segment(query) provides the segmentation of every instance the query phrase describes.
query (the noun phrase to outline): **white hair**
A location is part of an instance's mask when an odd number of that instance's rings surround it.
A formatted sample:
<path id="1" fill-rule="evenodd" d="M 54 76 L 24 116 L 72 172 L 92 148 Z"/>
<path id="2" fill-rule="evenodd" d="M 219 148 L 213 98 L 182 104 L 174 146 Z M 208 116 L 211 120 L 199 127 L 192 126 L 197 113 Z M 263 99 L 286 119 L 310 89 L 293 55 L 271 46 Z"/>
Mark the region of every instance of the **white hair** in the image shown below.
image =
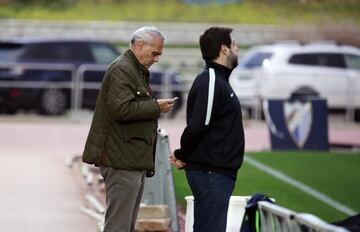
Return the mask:
<path id="1" fill-rule="evenodd" d="M 160 38 L 164 41 L 165 41 L 165 37 L 163 33 L 155 27 L 151 26 L 146 26 L 138 29 L 134 32 L 131 38 L 130 45 L 131 46 L 135 44 L 135 43 L 139 41 L 143 41 L 146 43 L 150 43 L 153 38 Z"/>

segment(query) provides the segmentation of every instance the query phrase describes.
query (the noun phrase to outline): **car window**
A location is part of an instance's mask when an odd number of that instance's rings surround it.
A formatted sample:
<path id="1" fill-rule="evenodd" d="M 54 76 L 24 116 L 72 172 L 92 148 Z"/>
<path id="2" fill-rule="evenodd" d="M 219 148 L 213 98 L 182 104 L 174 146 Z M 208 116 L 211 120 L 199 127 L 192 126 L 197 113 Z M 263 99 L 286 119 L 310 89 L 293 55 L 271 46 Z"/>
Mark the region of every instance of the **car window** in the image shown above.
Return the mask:
<path id="1" fill-rule="evenodd" d="M 355 69 L 360 70 L 360 56 L 352 55 L 345 55 L 345 57 L 346 67 L 350 69 Z"/>
<path id="2" fill-rule="evenodd" d="M 16 61 L 18 57 L 19 57 L 23 50 L 23 46 L 22 44 L 12 43 L 0 43 L 0 61 L 7 62 L 9 62 Z"/>
<path id="3" fill-rule="evenodd" d="M 53 44 L 49 44 L 45 43 L 46 44 L 35 43 L 37 44 L 28 44 L 24 53 L 21 57 L 21 59 L 26 61 L 37 60 L 54 60 L 57 58 L 56 54 L 57 54 L 56 50 L 59 50 L 56 48 L 58 47 Z"/>
<path id="4" fill-rule="evenodd" d="M 93 63 L 94 61 L 93 56 L 92 58 L 91 52 L 87 45 L 87 43 L 81 42 L 70 42 L 72 43 L 64 44 L 63 44 L 61 48 L 65 50 L 67 53 L 63 58 L 69 59 L 73 61 L 77 61 L 81 63 Z M 66 46 L 66 50 L 65 48 Z"/>
<path id="5" fill-rule="evenodd" d="M 90 45 L 90 49 L 92 53 L 96 63 L 104 64 L 108 64 L 112 62 L 119 54 L 119 53 L 110 47 L 105 45 L 105 44 L 94 43 Z"/>
<path id="6" fill-rule="evenodd" d="M 65 43 L 36 43 L 28 45 L 26 50 L 22 56 L 22 60 L 29 61 L 34 61 L 38 60 L 52 62 L 67 62 L 88 63 L 92 63 L 92 57 L 89 50 L 85 44 L 81 43 L 69 43 L 63 42 Z"/>
<path id="7" fill-rule="evenodd" d="M 240 66 L 242 66 L 248 68 L 254 68 L 263 66 L 265 61 L 270 59 L 272 57 L 272 53 L 268 52 L 257 52 L 247 57 L 245 57 L 244 60 L 240 61 Z"/>
<path id="8" fill-rule="evenodd" d="M 289 62 L 291 64 L 303 65 L 316 66 L 326 67 L 339 68 L 345 68 L 345 64 L 344 57 L 342 54 L 334 53 L 300 53 L 294 55 L 290 57 Z"/>

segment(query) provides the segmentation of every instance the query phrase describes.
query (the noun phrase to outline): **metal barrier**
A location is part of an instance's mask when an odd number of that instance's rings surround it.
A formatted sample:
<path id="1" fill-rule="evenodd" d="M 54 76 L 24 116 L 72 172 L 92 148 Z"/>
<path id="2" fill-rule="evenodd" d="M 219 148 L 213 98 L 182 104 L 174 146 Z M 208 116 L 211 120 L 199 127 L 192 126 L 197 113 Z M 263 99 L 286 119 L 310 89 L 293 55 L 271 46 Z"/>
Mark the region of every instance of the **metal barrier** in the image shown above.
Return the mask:
<path id="1" fill-rule="evenodd" d="M 22 74 L 25 70 L 28 71 L 55 71 L 64 72 L 68 71 L 70 74 L 70 80 L 56 80 L 58 79 L 50 80 L 10 80 L 0 80 L 0 88 L 24 88 L 47 89 L 67 89 L 71 90 L 71 108 L 75 109 L 76 104 L 76 100 L 75 96 L 77 95 L 76 80 L 77 79 L 76 72 L 76 66 L 71 64 L 61 63 L 25 63 L 0 63 L 0 69 L 9 69 L 10 74 L 14 76 L 18 76 Z"/>
<path id="2" fill-rule="evenodd" d="M 171 228 L 173 232 L 178 232 L 179 228 L 177 212 L 176 204 L 175 191 L 173 178 L 171 166 L 168 159 L 170 152 L 168 135 L 165 131 L 160 129 L 158 132 L 157 145 L 156 144 L 155 176 L 151 178 L 146 178 L 145 185 L 142 200 L 145 204 L 159 204 L 168 205 L 170 210 L 171 222 Z"/>
<path id="3" fill-rule="evenodd" d="M 268 202 L 259 202 L 258 205 L 261 221 L 261 231 L 267 232 L 274 231 L 292 231 L 292 221 L 291 221 L 295 212 L 294 212 L 290 210 Z"/>
<path id="4" fill-rule="evenodd" d="M 178 214 L 176 204 L 175 192 L 172 171 L 168 158 L 170 152 L 169 145 L 169 139 L 167 133 L 163 130 L 158 129 L 158 133 L 156 149 L 155 172 L 155 176 L 151 178 L 146 178 L 143 195 L 140 207 L 152 205 L 164 205 L 168 207 L 170 212 L 170 226 L 172 232 L 179 232 Z M 85 195 L 85 199 L 90 207 L 80 206 L 79 210 L 96 221 L 100 232 L 103 231 L 104 222 L 105 208 L 95 196 L 100 194 L 95 189 L 99 188 L 98 184 L 104 184 L 98 168 L 84 163 L 81 160 L 81 155 L 68 156 L 65 162 L 68 167 L 78 167 L 74 170 L 80 172 L 80 173 L 85 184 L 90 187 Z M 102 191 L 101 194 L 106 194 Z"/>
<path id="5" fill-rule="evenodd" d="M 23 70 L 32 70 L 37 71 L 41 70 L 62 71 L 70 71 L 71 81 L 59 81 L 43 80 L 39 81 L 31 80 L 13 81 L 0 79 L 0 88 L 26 88 L 49 89 L 67 89 L 71 91 L 70 98 L 71 105 L 70 110 L 77 111 L 82 108 L 84 97 L 84 90 L 98 90 L 101 85 L 101 80 L 96 81 L 86 80 L 86 73 L 91 72 L 101 72 L 105 73 L 108 65 L 96 64 L 83 64 L 77 67 L 77 66 L 69 64 L 39 63 L 0 63 L 0 68 L 10 68 L 15 75 Z M 151 86 L 154 91 L 160 92 L 162 98 L 170 97 L 173 90 L 174 91 L 182 91 L 185 103 L 186 101 L 187 94 L 196 76 L 202 69 L 202 64 L 180 64 L 178 65 L 174 65 L 168 68 L 161 68 L 158 66 L 151 69 L 160 70 L 164 73 L 163 78 L 163 82 L 160 84 L 152 84 Z M 355 111 L 357 103 L 354 97 L 357 90 L 353 88 L 355 86 L 353 81 L 348 83 L 349 87 L 347 93 L 346 92 L 347 101 L 345 117 L 348 121 L 354 121 L 355 117 Z M 256 120 L 261 120 L 261 100 L 257 92 L 251 102 L 247 102 L 248 99 L 244 99 L 240 98 L 240 102 L 244 106 L 250 106 L 254 113 L 252 118 Z M 175 73 L 179 73 L 183 82 L 180 86 L 172 84 L 171 76 Z M 259 86 L 254 86 L 253 88 L 259 89 Z"/>
<path id="6" fill-rule="evenodd" d="M 305 228 L 307 228 L 310 232 L 314 231 L 315 232 L 349 232 L 348 230 L 342 227 L 337 226 L 329 224 L 325 222 L 319 218 L 311 214 L 309 214 L 299 213 L 294 216 L 294 222 L 296 222 L 297 227 L 297 231 L 303 231 L 300 229 Z"/>
<path id="7" fill-rule="evenodd" d="M 261 232 L 279 232 L 277 231 L 286 232 L 299 232 L 303 231 L 314 232 L 349 232 L 344 228 L 329 224 L 325 222 L 319 218 L 311 214 L 298 213 L 274 204 L 267 202 L 262 201 L 258 203 L 258 207 L 260 212 L 261 226 Z"/>
<path id="8" fill-rule="evenodd" d="M 99 72 L 104 72 L 104 75 L 108 66 L 107 65 L 97 64 L 83 64 L 78 67 L 76 74 L 76 83 L 77 89 L 76 87 L 75 101 L 76 103 L 74 108 L 72 109 L 76 111 L 80 109 L 82 105 L 83 99 L 83 90 L 87 89 L 88 90 L 99 90 L 101 86 L 101 81 L 92 81 L 86 82 L 84 78 L 85 78 L 85 73 L 91 71 Z"/>
<path id="9" fill-rule="evenodd" d="M 8 69 L 9 71 L 0 70 L 0 72 L 7 72 L 15 79 L 11 80 L 0 79 L 0 88 L 11 88 L 56 89 L 68 89 L 70 93 L 71 110 L 78 111 L 82 106 L 84 98 L 84 90 L 96 90 L 100 89 L 101 83 L 108 65 L 96 64 L 83 64 L 78 67 L 74 65 L 65 63 L 61 64 L 47 63 L 0 63 L 0 69 Z M 161 92 L 161 97 L 170 97 L 173 90 L 185 92 L 189 88 L 176 86 L 171 82 L 171 76 L 177 71 L 172 68 L 167 69 L 157 69 L 157 71 L 163 72 L 163 81 L 159 84 L 151 84 L 152 88 L 156 91 Z M 25 71 L 40 71 L 69 72 L 62 76 L 59 73 L 59 78 L 54 80 L 50 79 L 39 80 L 31 78 L 28 80 L 16 80 L 16 76 L 19 76 Z M 90 72 L 101 72 L 101 74 L 98 73 L 96 80 L 91 80 L 85 75 Z M 95 98 L 94 100 L 94 106 L 95 104 Z"/>

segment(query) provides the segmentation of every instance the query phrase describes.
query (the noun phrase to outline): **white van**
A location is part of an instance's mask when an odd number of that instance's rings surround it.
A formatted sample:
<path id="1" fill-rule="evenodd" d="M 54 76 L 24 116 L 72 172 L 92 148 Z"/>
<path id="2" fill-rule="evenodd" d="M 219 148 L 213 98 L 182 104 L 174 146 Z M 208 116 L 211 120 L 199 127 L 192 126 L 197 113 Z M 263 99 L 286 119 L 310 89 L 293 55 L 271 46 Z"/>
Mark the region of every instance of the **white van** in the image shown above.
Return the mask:
<path id="1" fill-rule="evenodd" d="M 243 107 L 249 109 L 261 108 L 261 101 L 268 99 L 288 99 L 295 96 L 319 96 L 327 99 L 328 108 L 332 110 L 355 110 L 356 119 L 360 120 L 360 49 L 355 47 L 338 44 L 330 42 L 323 42 L 303 44 L 294 42 L 295 43 L 282 43 L 252 47 L 239 61 L 239 65 L 233 72 L 230 78 L 230 82 L 240 101 Z"/>

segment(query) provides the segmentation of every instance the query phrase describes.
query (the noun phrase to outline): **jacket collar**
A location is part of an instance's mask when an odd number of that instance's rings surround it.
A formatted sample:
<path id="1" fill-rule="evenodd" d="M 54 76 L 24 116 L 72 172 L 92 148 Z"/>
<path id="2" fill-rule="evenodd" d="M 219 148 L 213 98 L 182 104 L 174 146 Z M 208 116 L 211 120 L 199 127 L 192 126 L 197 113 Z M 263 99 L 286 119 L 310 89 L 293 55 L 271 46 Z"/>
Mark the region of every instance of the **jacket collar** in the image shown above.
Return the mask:
<path id="1" fill-rule="evenodd" d="M 206 68 L 212 68 L 216 71 L 222 73 L 224 77 L 228 80 L 230 75 L 232 71 L 232 69 L 229 69 L 229 68 L 217 63 L 210 61 L 209 63 L 207 60 L 206 64 Z"/>
<path id="2" fill-rule="evenodd" d="M 142 73 L 149 74 L 148 68 L 147 70 L 141 63 L 140 65 L 140 63 L 131 49 L 128 49 L 124 54 L 125 58 L 126 56 L 136 68 L 138 70 Z"/>

